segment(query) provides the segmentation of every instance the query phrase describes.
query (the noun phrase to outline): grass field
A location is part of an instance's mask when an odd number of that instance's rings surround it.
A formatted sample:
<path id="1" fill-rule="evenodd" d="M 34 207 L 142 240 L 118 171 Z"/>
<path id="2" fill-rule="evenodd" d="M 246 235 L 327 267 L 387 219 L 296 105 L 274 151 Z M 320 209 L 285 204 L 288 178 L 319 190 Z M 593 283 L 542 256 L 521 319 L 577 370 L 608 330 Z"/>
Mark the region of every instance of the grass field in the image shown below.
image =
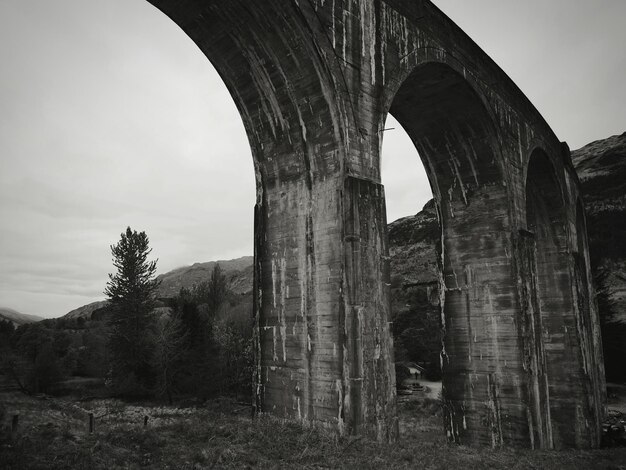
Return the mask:
<path id="1" fill-rule="evenodd" d="M 591 451 L 540 451 L 475 449 L 448 444 L 443 436 L 441 418 L 437 401 L 429 399 L 400 403 L 401 440 L 392 445 L 382 444 L 363 438 L 338 438 L 331 433 L 308 429 L 296 423 L 282 423 L 269 417 L 250 418 L 250 408 L 225 400 L 217 400 L 199 407 L 137 406 L 111 400 L 73 402 L 63 399 L 39 399 L 15 393 L 2 393 L 0 397 L 9 417 L 18 412 L 20 416 L 18 432 L 12 437 L 6 436 L 0 443 L 0 468 L 4 470 L 15 469 L 117 469 L 140 468 L 163 469 L 258 468 L 353 468 L 366 469 L 395 468 L 452 469 L 586 469 L 626 470 L 626 449 L 606 449 Z M 91 411 L 95 417 L 95 433 L 88 433 L 88 415 Z M 144 416 L 148 416 L 148 425 L 144 427 Z"/>

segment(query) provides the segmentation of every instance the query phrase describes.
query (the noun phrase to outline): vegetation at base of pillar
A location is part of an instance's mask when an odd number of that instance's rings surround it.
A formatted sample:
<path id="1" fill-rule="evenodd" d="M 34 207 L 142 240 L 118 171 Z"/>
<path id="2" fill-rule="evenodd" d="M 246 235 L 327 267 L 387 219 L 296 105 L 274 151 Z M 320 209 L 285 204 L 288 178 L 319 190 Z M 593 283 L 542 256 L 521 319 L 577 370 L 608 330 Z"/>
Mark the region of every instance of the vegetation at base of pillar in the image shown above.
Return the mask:
<path id="1" fill-rule="evenodd" d="M 114 265 L 117 270 L 116 274 L 109 274 L 109 279 L 105 291 L 112 307 L 109 319 L 110 379 L 114 388 L 122 395 L 147 395 L 155 385 L 156 373 L 153 366 L 155 349 L 154 345 L 155 319 L 151 312 L 153 310 L 158 283 L 155 278 L 156 272 L 156 261 L 148 261 L 151 250 L 146 232 L 133 231 L 129 226 L 117 244 L 110 246 Z"/>

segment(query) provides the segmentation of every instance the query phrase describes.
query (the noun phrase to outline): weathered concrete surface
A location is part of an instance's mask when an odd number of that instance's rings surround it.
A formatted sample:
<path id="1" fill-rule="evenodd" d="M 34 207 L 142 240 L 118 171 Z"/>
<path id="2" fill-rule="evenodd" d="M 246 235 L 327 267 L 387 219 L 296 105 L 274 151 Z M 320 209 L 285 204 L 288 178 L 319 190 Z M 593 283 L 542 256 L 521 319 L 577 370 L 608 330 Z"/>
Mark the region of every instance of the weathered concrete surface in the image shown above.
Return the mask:
<path id="1" fill-rule="evenodd" d="M 580 190 L 568 155 L 543 119 L 507 76 L 445 15 L 426 0 L 269 0 L 262 1 L 151 0 L 194 40 L 220 72 L 240 111 L 250 141 L 257 175 L 255 250 L 256 268 L 257 410 L 288 419 L 296 419 L 348 433 L 363 433 L 392 441 L 397 433 L 392 347 L 388 323 L 389 300 L 384 192 L 380 182 L 380 152 L 385 118 L 390 111 L 410 134 L 427 168 L 443 231 L 441 291 L 446 339 L 443 353 L 446 431 L 451 439 L 460 443 L 543 447 L 599 445 L 603 376 L 597 316 L 592 300 L 583 218 L 575 212 Z M 528 169 L 533 158 L 551 169 L 549 189 L 541 175 Z"/>

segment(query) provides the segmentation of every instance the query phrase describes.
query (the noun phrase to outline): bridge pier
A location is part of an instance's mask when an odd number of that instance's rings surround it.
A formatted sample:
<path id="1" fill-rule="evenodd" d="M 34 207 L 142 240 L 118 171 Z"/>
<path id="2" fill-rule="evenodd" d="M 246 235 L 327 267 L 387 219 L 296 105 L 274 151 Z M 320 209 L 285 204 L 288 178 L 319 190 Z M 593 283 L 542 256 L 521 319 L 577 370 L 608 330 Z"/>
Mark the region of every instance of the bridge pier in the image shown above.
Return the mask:
<path id="1" fill-rule="evenodd" d="M 395 382 L 390 331 L 388 323 L 388 282 L 381 282 L 369 273 L 383 273 L 388 279 L 388 260 L 378 254 L 384 248 L 386 227 L 382 186 L 371 182 L 350 178 L 330 178 L 309 189 L 304 181 L 281 185 L 277 190 L 264 192 L 262 203 L 256 206 L 255 287 L 255 312 L 257 349 L 256 376 L 257 383 L 256 404 L 258 411 L 334 429 L 347 434 L 367 434 L 383 440 L 394 440 L 398 432 L 395 410 Z"/>

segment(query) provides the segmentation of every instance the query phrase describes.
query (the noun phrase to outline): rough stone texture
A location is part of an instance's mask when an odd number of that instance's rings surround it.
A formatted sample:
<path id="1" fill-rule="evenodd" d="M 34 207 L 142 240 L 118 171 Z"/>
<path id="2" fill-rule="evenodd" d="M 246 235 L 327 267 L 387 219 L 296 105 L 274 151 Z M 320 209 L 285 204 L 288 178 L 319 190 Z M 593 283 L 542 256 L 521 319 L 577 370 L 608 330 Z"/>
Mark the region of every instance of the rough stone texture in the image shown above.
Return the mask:
<path id="1" fill-rule="evenodd" d="M 262 1 L 151 0 L 194 40 L 220 72 L 240 111 L 251 145 L 257 176 L 257 202 L 255 212 L 255 309 L 257 348 L 257 411 L 336 429 L 345 434 L 363 433 L 392 441 L 397 433 L 391 338 L 388 325 L 388 263 L 383 189 L 380 185 L 380 152 L 385 118 L 390 111 L 413 139 L 429 175 L 443 234 L 440 281 L 446 337 L 443 357 L 446 429 L 451 440 L 467 444 L 547 447 L 599 445 L 603 378 L 597 311 L 590 301 L 589 269 L 583 217 L 577 210 L 579 187 L 569 154 L 520 90 L 463 32 L 428 0 L 266 0 Z M 528 203 L 527 193 L 545 185 L 529 168 L 532 155 L 548 168 L 558 202 L 549 200 L 545 191 Z M 567 374 L 550 362 L 565 358 Z"/>
<path id="2" fill-rule="evenodd" d="M 626 133 L 590 143 L 578 150 L 572 152 L 572 158 L 578 175 L 581 181 L 584 198 L 584 206 L 587 216 L 592 266 L 598 271 L 604 271 L 609 273 L 607 281 L 611 289 L 611 299 L 614 303 L 618 318 L 626 323 L 626 245 L 624 241 L 626 237 Z"/>
<path id="3" fill-rule="evenodd" d="M 392 286 L 408 288 L 420 286 L 438 288 L 439 270 L 437 260 L 441 255 L 436 251 L 440 243 L 441 232 L 437 216 L 437 212 L 433 199 L 425 205 L 422 211 L 413 216 L 407 216 L 390 223 L 388 227 L 389 237 L 389 246 L 391 262 Z"/>

